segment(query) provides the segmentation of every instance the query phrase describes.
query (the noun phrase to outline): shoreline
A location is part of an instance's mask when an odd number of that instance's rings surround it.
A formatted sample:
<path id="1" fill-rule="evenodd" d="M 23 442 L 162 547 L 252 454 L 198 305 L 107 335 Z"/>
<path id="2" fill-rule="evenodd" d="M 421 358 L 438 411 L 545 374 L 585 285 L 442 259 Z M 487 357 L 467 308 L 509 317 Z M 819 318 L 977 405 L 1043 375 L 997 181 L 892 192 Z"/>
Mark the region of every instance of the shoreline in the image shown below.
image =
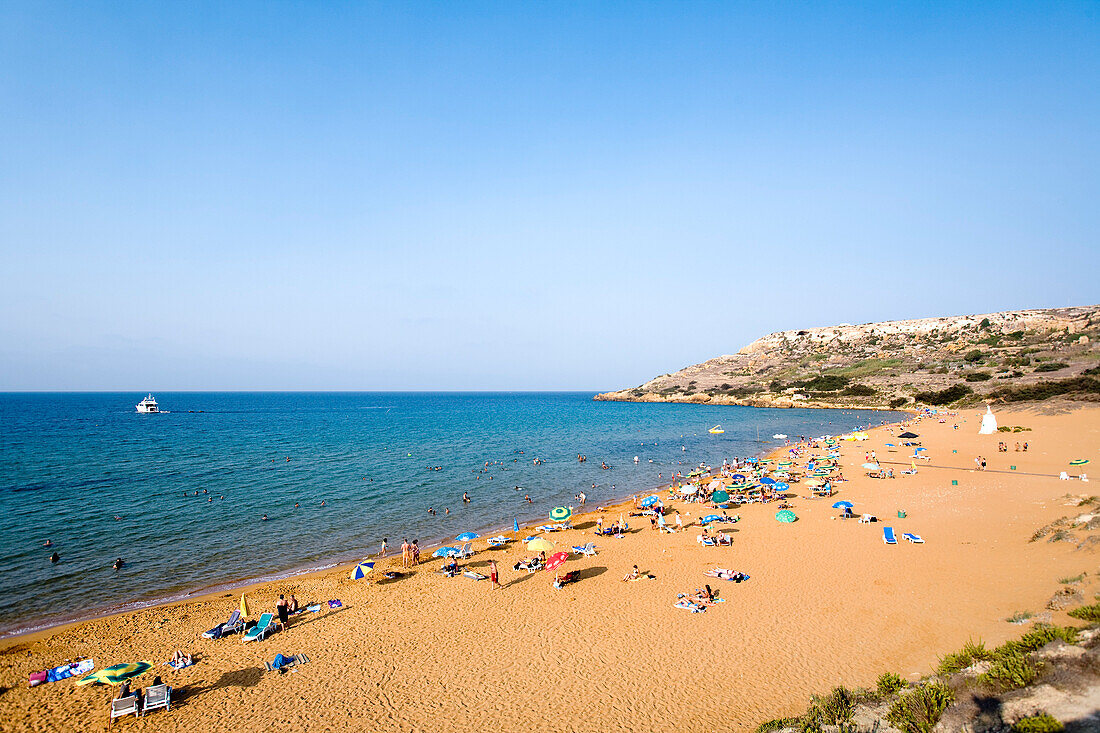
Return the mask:
<path id="1" fill-rule="evenodd" d="M 33 622 L 6 630 L 0 630 L 0 652 L 20 642 L 49 636 L 51 632 L 78 626 L 85 623 L 165 607 L 171 607 L 192 602 L 208 601 L 229 592 L 238 593 L 264 587 L 270 584 L 325 576 L 336 571 L 351 570 L 361 560 L 378 560 L 377 553 L 367 552 L 368 548 L 363 548 L 364 554 L 357 552 L 342 553 L 340 558 L 319 567 L 311 565 L 269 571 L 259 576 L 225 581 L 216 584 L 183 590 L 165 597 L 146 600 L 131 600 L 84 615 L 39 623 Z M 665 491 L 674 481 L 636 489 L 610 499 L 603 509 L 620 508 L 630 502 L 631 496 L 642 492 L 651 493 Z M 482 537 L 511 533 L 511 525 L 502 522 L 481 530 Z M 422 545 L 422 555 L 428 560 L 431 551 L 450 541 L 447 537 L 430 540 Z M 544 523 L 545 519 L 532 519 L 520 523 L 521 532 Z M 767 457 L 784 446 L 759 450 L 753 456 L 761 458 Z M 882 423 L 866 429 L 876 429 L 897 423 Z M 825 407 L 841 410 L 870 408 Z M 907 413 L 907 410 L 887 410 L 882 411 Z"/>

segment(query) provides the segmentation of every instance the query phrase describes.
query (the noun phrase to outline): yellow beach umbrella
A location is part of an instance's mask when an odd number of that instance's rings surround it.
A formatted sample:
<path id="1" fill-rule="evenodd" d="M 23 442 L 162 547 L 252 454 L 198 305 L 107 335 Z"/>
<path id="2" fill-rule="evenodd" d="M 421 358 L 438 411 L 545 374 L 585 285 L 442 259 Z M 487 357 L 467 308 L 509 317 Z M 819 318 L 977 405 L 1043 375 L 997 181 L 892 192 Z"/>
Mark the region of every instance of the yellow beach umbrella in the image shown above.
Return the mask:
<path id="1" fill-rule="evenodd" d="M 548 540 L 541 537 L 539 537 L 532 540 L 527 543 L 527 549 L 533 552 L 551 552 L 554 548 L 554 544 Z"/>
<path id="2" fill-rule="evenodd" d="M 76 682 L 77 685 L 85 685 L 95 683 L 116 685 L 147 672 L 154 668 L 154 664 L 145 661 L 131 663 L 117 664 L 87 675 Z"/>
<path id="3" fill-rule="evenodd" d="M 245 595 L 242 593 L 240 604 L 240 610 L 242 618 L 247 618 L 249 612 Z"/>

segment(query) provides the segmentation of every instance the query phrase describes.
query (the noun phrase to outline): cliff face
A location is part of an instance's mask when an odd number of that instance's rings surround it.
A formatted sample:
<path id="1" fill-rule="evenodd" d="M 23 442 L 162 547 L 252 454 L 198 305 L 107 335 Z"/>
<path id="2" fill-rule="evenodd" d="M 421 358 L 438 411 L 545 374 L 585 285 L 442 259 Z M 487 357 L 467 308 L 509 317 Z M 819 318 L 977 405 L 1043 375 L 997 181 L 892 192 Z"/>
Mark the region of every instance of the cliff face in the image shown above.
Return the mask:
<path id="1" fill-rule="evenodd" d="M 1027 393 L 1019 388 L 1040 386 L 1049 393 L 1048 383 L 1057 382 L 1064 386 L 1053 389 L 1059 395 L 1095 398 L 1093 372 L 1100 363 L 1100 305 L 1065 308 L 1016 311 L 783 331 L 766 335 L 738 351 L 649 380 L 638 387 L 595 395 L 596 400 L 730 404 L 776 407 L 899 407 L 909 404 L 966 404 L 988 399 L 1014 399 Z M 1066 380 L 1081 377 L 1075 384 Z"/>

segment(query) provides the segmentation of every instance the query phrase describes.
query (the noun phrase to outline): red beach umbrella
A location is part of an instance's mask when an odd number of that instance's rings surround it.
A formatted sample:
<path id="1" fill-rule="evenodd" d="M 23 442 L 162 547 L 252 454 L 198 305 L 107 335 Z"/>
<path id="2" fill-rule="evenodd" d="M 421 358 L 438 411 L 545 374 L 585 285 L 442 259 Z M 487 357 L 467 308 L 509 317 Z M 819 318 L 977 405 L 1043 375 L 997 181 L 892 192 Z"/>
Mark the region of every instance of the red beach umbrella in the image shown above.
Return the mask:
<path id="1" fill-rule="evenodd" d="M 545 569 L 551 572 L 564 563 L 568 556 L 568 552 L 558 552 L 549 557 L 546 564 Z"/>

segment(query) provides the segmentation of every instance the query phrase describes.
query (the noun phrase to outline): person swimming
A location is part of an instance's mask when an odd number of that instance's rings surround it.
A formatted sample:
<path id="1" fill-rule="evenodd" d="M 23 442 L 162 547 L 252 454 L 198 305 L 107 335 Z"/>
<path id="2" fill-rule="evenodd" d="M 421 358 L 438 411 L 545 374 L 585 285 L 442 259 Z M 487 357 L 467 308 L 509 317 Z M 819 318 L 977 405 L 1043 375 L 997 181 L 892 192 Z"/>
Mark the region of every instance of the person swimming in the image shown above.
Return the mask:
<path id="1" fill-rule="evenodd" d="M 122 558 L 118 557 L 113 564 L 113 569 L 118 570 L 122 568 L 125 564 Z"/>
<path id="2" fill-rule="evenodd" d="M 60 557 L 59 553 L 55 551 L 51 556 L 50 559 L 51 563 L 56 564 L 60 561 Z"/>

